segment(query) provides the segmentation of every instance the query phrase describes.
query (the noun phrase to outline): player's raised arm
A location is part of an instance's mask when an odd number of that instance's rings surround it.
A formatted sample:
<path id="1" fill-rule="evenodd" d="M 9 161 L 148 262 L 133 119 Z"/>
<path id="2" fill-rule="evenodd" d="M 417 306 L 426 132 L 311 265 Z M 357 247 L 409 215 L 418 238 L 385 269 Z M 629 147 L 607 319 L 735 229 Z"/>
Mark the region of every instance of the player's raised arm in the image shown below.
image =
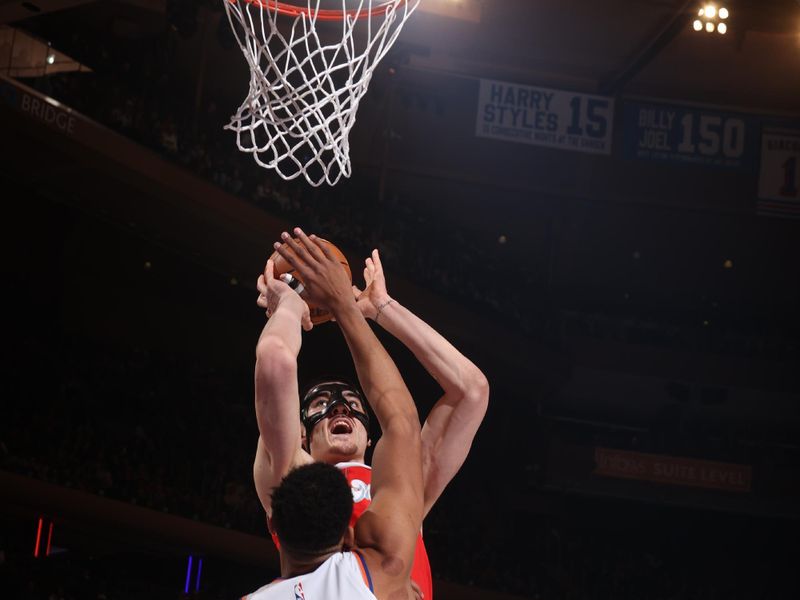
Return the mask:
<path id="1" fill-rule="evenodd" d="M 349 280 L 330 251 L 314 237 L 309 238 L 297 228 L 298 244 L 285 235 L 283 239 L 294 252 L 278 248 L 279 253 L 301 274 L 308 298 L 332 311 L 343 333 L 351 352 L 361 384 L 384 433 L 376 446 L 373 458 L 372 503 L 356 524 L 355 536 L 356 546 L 362 550 L 371 569 L 377 597 L 405 597 L 411 594 L 409 578 L 416 541 L 422 521 L 423 501 L 420 426 L 416 408 L 397 368 L 370 328 L 353 298 Z"/>
<path id="2" fill-rule="evenodd" d="M 389 295 L 378 250 L 373 250 L 372 255 L 365 260 L 364 276 L 366 285 L 365 291 L 354 289 L 358 305 L 364 315 L 372 319 L 408 347 L 420 362 L 442 388 L 444 393 L 431 410 L 422 429 L 423 477 L 424 485 L 424 515 L 428 512 L 465 461 L 474 438 L 488 407 L 489 385 L 481 370 L 434 329 Z"/>
<path id="3" fill-rule="evenodd" d="M 312 461 L 301 447 L 301 433 L 298 411 L 297 357 L 302 343 L 301 328 L 311 329 L 308 306 L 288 285 L 273 276 L 273 263 L 269 259 L 264 273 L 260 276 L 257 285 L 260 293 L 258 305 L 266 309 L 269 319 L 262 332 L 256 347 L 255 386 L 255 408 L 259 432 L 259 437 L 253 469 L 257 493 L 267 514 L 271 514 L 270 501 L 271 490 L 292 467 Z"/>

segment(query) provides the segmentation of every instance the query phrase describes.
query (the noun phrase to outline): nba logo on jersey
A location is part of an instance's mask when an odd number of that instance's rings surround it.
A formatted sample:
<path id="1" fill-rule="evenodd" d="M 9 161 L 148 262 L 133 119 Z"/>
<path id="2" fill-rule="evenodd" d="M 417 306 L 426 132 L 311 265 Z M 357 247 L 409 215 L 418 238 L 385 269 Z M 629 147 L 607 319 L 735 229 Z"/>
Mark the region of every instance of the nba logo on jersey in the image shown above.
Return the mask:
<path id="1" fill-rule="evenodd" d="M 295 600 L 305 600 L 305 596 L 303 591 L 302 584 L 301 582 L 298 582 L 294 587 Z"/>

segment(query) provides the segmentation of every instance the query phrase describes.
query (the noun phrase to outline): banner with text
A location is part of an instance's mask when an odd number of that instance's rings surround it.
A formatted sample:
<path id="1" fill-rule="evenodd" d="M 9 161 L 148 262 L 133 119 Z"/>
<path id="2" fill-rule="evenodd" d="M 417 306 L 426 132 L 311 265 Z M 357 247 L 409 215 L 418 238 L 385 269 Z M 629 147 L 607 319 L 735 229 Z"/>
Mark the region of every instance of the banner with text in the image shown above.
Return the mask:
<path id="1" fill-rule="evenodd" d="M 757 141 L 757 122 L 752 116 L 736 113 L 730 113 L 711 108 L 650 103 L 626 102 L 624 106 L 624 158 L 676 162 L 739 169 L 753 167 Z"/>
<path id="2" fill-rule="evenodd" d="M 751 492 L 752 471 L 750 466 L 702 460 L 634 452 L 595 447 L 595 474 L 600 476 L 629 479 L 676 485 L 697 487 L 738 492 Z"/>
<path id="3" fill-rule="evenodd" d="M 767 130 L 762 133 L 761 160 L 759 183 L 758 213 L 763 215 L 796 218 L 800 218 L 800 130 Z"/>
<path id="4" fill-rule="evenodd" d="M 476 128 L 476 136 L 548 147 L 598 154 L 610 154 L 613 123 L 613 98 L 576 93 L 490 80 L 480 80 Z"/>
<path id="5" fill-rule="evenodd" d="M 70 108 L 62 106 L 59 102 L 4 78 L 0 82 L 0 101 L 17 111 L 26 114 L 32 118 L 67 135 L 74 136 L 79 125 L 79 121 Z"/>

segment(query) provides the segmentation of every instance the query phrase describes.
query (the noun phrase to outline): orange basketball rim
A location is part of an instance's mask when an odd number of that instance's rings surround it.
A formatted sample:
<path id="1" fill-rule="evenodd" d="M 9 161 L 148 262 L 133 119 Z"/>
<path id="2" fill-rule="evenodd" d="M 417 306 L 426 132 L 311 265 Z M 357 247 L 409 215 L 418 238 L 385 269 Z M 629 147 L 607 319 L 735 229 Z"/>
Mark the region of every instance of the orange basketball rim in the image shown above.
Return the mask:
<path id="1" fill-rule="evenodd" d="M 358 8 L 348 9 L 324 9 L 311 7 L 315 0 L 309 0 L 305 6 L 276 0 L 227 0 L 233 4 L 242 1 L 262 8 L 275 11 L 280 14 L 297 17 L 303 15 L 325 21 L 333 21 L 342 20 L 346 17 L 361 19 L 385 14 L 390 8 L 404 4 L 406 0 L 399 1 L 389 0 L 376 1 L 371 3 L 367 2 L 369 8 L 363 8 L 363 2 Z"/>

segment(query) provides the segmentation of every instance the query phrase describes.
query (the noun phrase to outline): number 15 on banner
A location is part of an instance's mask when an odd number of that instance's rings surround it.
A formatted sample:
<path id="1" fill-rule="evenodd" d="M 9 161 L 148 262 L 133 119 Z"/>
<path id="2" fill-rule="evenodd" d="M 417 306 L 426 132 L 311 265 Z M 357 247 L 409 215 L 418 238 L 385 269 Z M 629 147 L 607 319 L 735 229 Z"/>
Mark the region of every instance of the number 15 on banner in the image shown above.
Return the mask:
<path id="1" fill-rule="evenodd" d="M 759 183 L 759 198 L 763 200 L 800 200 L 800 131 L 792 132 L 787 131 L 781 132 L 764 132 L 762 136 L 761 167 Z"/>

